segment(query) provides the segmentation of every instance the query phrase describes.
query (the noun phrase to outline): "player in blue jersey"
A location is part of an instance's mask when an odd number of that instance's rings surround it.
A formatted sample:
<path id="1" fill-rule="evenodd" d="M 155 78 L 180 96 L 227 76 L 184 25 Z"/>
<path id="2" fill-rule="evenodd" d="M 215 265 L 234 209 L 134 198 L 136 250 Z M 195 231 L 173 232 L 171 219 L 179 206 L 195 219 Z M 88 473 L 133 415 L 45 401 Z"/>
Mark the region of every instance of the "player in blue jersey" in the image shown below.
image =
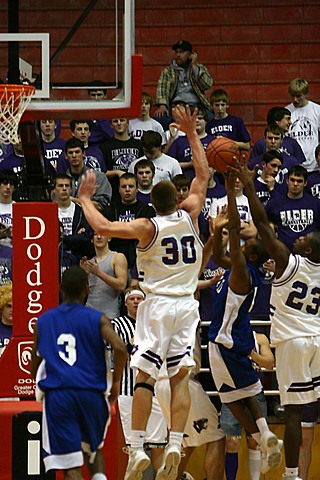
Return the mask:
<path id="1" fill-rule="evenodd" d="M 285 429 L 284 440 L 286 464 L 286 469 L 282 479 L 299 480 L 298 471 L 298 461 L 301 442 L 301 421 L 304 404 L 315 402 L 320 398 L 319 380 L 320 376 L 320 320 L 319 284 L 320 264 L 320 231 L 314 231 L 295 239 L 292 254 L 284 243 L 276 239 L 271 228 L 265 211 L 255 192 L 253 181 L 256 171 L 251 171 L 245 166 L 238 165 L 237 173 L 245 185 L 253 218 L 260 235 L 275 263 L 275 279 L 272 286 L 271 299 L 271 331 L 270 336 L 271 346 L 275 347 L 277 374 L 281 403 L 285 408 Z"/>
<path id="2" fill-rule="evenodd" d="M 253 298 L 254 288 L 261 284 L 264 274 L 260 271 L 259 266 L 268 259 L 268 254 L 261 241 L 256 238 L 251 238 L 240 248 L 240 218 L 236 202 L 236 186 L 237 176 L 233 171 L 226 178 L 226 183 L 228 202 L 228 208 L 223 208 L 221 213 L 215 218 L 215 230 L 213 238 L 213 256 L 216 263 L 227 270 L 221 280 L 217 283 L 214 310 L 214 316 L 209 331 L 209 354 L 211 371 L 222 402 L 226 404 L 233 414 L 244 427 L 261 446 L 262 456 L 261 472 L 265 473 L 271 468 L 277 468 L 281 461 L 280 445 L 277 438 L 269 429 L 255 396 L 263 390 L 257 371 L 253 368 L 252 361 L 249 357 L 255 345 L 248 312 Z M 222 229 L 227 226 L 229 230 L 230 256 L 226 256 L 222 241 Z"/>
<path id="3" fill-rule="evenodd" d="M 83 179 L 79 193 L 86 217 L 93 228 L 99 233 L 113 237 L 138 239 L 137 262 L 140 285 L 147 298 L 140 303 L 136 321 L 135 342 L 130 366 L 138 369 L 133 400 L 131 449 L 125 480 L 139 480 L 151 461 L 143 449 L 146 427 L 151 408 L 154 385 L 162 364 L 166 361 L 171 388 L 171 428 L 168 445 L 165 450 L 163 462 L 157 473 L 156 480 L 175 479 L 181 457 L 181 446 L 184 429 L 190 407 L 190 397 L 188 387 L 189 370 L 194 366 L 193 351 L 196 329 L 199 319 L 198 303 L 194 298 L 202 256 L 202 245 L 197 234 L 197 220 L 204 203 L 209 175 L 209 170 L 203 147 L 196 131 L 196 121 L 197 109 L 191 114 L 188 106 L 185 112 L 177 107 L 176 115 L 181 124 L 173 125 L 185 131 L 192 149 L 194 167 L 196 175 L 191 185 L 189 196 L 177 207 L 177 196 L 175 186 L 168 180 L 161 181 L 152 188 L 151 198 L 158 215 L 152 219 L 141 218 L 128 222 L 110 222 L 96 210 L 90 198 L 95 188 L 95 173 L 90 171 Z"/>
<path id="4" fill-rule="evenodd" d="M 78 266 L 73 266 L 64 272 L 60 288 L 64 298 L 63 304 L 44 313 L 38 319 L 34 331 L 34 341 L 31 364 L 31 374 L 37 381 L 37 386 L 44 394 L 43 424 L 42 429 L 45 470 L 58 469 L 64 470 L 64 480 L 82 480 L 81 468 L 84 458 L 93 480 L 106 480 L 103 458 L 100 450 L 104 441 L 109 414 L 108 400 L 112 405 L 118 397 L 122 372 L 124 368 L 127 356 L 125 344 L 114 331 L 110 321 L 104 314 L 83 305 L 88 292 L 87 274 Z M 105 393 L 107 389 L 106 342 L 112 346 L 114 358 L 114 366 L 113 381 L 108 399 Z"/>

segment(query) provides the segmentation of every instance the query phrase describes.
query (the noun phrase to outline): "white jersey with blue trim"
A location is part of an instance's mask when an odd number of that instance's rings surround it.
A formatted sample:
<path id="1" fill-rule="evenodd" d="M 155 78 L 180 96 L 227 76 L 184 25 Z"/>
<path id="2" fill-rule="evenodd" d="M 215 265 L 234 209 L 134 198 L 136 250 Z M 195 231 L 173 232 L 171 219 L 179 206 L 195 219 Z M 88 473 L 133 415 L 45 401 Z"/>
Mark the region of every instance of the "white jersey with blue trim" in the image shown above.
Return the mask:
<path id="1" fill-rule="evenodd" d="M 272 346 L 293 338 L 305 336 L 313 336 L 320 335 L 320 263 L 316 263 L 305 257 L 298 255 L 290 254 L 288 264 L 284 272 L 281 277 L 274 280 L 272 286 L 270 305 L 272 319 L 270 337 Z"/>
<path id="2" fill-rule="evenodd" d="M 144 248 L 137 246 L 137 258 L 138 276 L 141 287 L 145 293 L 151 293 L 159 295 L 180 296 L 193 295 L 197 287 L 198 276 L 201 265 L 203 245 L 195 229 L 191 218 L 188 213 L 183 210 L 179 210 L 167 216 L 158 215 L 150 220 L 155 225 L 155 232 L 153 237 L 148 246 Z"/>

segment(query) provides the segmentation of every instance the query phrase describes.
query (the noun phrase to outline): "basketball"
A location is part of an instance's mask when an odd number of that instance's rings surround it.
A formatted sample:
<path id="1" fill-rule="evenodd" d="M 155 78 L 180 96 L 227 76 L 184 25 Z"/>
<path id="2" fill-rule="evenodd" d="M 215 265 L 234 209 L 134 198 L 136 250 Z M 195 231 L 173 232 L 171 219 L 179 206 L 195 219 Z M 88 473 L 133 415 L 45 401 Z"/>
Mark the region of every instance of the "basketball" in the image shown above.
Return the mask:
<path id="1" fill-rule="evenodd" d="M 211 142 L 207 147 L 206 154 L 209 165 L 213 168 L 218 172 L 222 173 L 226 173 L 229 169 L 229 167 L 235 165 L 235 161 L 234 156 L 238 161 L 240 158 L 240 151 L 238 145 L 232 140 L 228 138 L 224 137 L 218 137 Z"/>

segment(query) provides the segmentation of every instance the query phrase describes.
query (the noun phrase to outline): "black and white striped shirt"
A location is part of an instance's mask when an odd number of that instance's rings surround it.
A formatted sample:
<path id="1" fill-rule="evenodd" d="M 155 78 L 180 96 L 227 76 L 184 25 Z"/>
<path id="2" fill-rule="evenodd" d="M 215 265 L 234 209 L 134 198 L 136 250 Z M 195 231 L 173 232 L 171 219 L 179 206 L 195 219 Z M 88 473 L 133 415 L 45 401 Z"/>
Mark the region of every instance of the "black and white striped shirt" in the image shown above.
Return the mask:
<path id="1" fill-rule="evenodd" d="M 117 333 L 127 346 L 129 353 L 130 353 L 132 347 L 136 324 L 135 320 L 131 317 L 124 315 L 111 320 L 113 327 L 116 333 Z M 134 387 L 136 374 L 134 370 L 130 368 L 130 356 L 126 363 L 126 365 L 122 377 L 120 388 L 120 395 L 133 396 Z"/>

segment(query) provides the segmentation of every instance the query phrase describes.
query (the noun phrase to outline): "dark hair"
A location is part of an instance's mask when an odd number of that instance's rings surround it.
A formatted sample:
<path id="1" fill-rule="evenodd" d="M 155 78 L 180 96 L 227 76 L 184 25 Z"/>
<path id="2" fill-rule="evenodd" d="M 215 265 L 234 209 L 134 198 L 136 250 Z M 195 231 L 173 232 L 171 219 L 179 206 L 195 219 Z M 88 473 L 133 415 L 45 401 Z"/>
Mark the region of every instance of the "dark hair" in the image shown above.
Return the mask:
<path id="1" fill-rule="evenodd" d="M 18 184 L 18 178 L 16 174 L 11 170 L 4 170 L 0 171 L 0 184 L 10 183 L 11 184 L 16 188 Z"/>
<path id="2" fill-rule="evenodd" d="M 144 132 L 141 138 L 141 142 L 143 149 L 147 150 L 148 151 L 154 148 L 160 148 L 162 144 L 162 138 L 161 134 L 152 130 L 149 130 Z"/>
<path id="3" fill-rule="evenodd" d="M 186 102 L 185 102 L 181 100 L 177 100 L 177 101 L 172 102 L 171 107 L 174 108 L 180 105 L 181 106 L 186 107 Z"/>
<path id="4" fill-rule="evenodd" d="M 147 104 L 151 105 L 150 106 L 150 110 L 152 108 L 153 104 L 153 99 L 151 95 L 146 92 L 142 92 L 142 101 L 145 100 Z"/>
<path id="5" fill-rule="evenodd" d="M 268 112 L 267 117 L 267 124 L 269 125 L 273 123 L 275 123 L 282 120 L 288 114 L 291 118 L 291 112 L 287 108 L 280 106 L 276 106 L 271 108 Z"/>
<path id="6" fill-rule="evenodd" d="M 156 184 L 153 188 L 151 192 L 151 199 L 154 206 L 157 212 L 162 213 L 166 213 L 171 211 L 176 208 L 176 202 L 177 194 L 176 189 L 172 182 L 168 180 L 162 180 Z"/>
<path id="7" fill-rule="evenodd" d="M 130 172 L 125 172 L 119 179 L 119 186 L 120 188 L 120 184 L 121 180 L 126 180 L 133 179 L 135 182 L 137 187 L 138 185 L 138 181 L 136 175 Z"/>
<path id="8" fill-rule="evenodd" d="M 70 184 L 71 187 L 72 185 L 72 177 L 65 173 L 60 173 L 62 174 L 57 174 L 56 177 L 53 178 L 53 183 L 54 187 L 55 187 L 58 180 L 69 180 Z"/>
<path id="9" fill-rule="evenodd" d="M 69 139 L 68 139 L 65 144 L 65 153 L 67 153 L 69 148 L 70 149 L 73 148 L 77 148 L 77 147 L 81 148 L 81 149 L 83 153 L 85 149 L 84 147 L 84 143 L 79 139 L 73 137 Z"/>
<path id="10" fill-rule="evenodd" d="M 197 115 L 203 115 L 205 121 L 207 122 L 208 120 L 208 115 L 206 110 L 204 106 L 200 104 L 199 104 L 192 106 L 190 109 L 190 110 L 192 114 L 197 107 L 198 110 Z"/>
<path id="11" fill-rule="evenodd" d="M 153 162 L 151 160 L 147 159 L 142 159 L 138 161 L 137 161 L 134 166 L 134 171 L 135 175 L 137 175 L 138 169 L 141 168 L 149 167 L 154 175 L 155 173 L 155 166 Z"/>
<path id="12" fill-rule="evenodd" d="M 175 186 L 176 187 L 186 187 L 190 188 L 191 183 L 191 179 L 188 175 L 184 174 L 178 174 L 174 176 L 171 181 Z"/>
<path id="13" fill-rule="evenodd" d="M 257 257 L 256 261 L 253 263 L 261 265 L 265 262 L 270 258 L 270 256 L 264 244 L 260 238 L 256 237 L 254 243 L 252 243 L 251 248 L 252 246 L 251 254 L 256 255 Z"/>
<path id="14" fill-rule="evenodd" d="M 303 177 L 305 182 L 306 182 L 308 178 L 308 174 L 307 170 L 301 165 L 299 164 L 291 167 L 288 172 L 288 180 L 291 175 L 303 176 L 301 177 Z"/>
<path id="15" fill-rule="evenodd" d="M 225 90 L 221 89 L 217 89 L 213 91 L 210 96 L 210 101 L 211 105 L 215 102 L 219 101 L 223 101 L 229 104 L 229 98 L 228 94 Z"/>
<path id="16" fill-rule="evenodd" d="M 95 80 L 91 83 L 91 87 L 89 88 L 88 89 L 89 96 L 92 91 L 101 91 L 105 94 L 103 95 L 107 95 L 108 89 L 101 86 L 106 85 L 107 82 L 103 82 L 100 80 Z"/>
<path id="17" fill-rule="evenodd" d="M 315 157 L 317 158 L 320 152 L 320 145 L 319 143 L 315 150 Z"/>
<path id="18" fill-rule="evenodd" d="M 74 132 L 76 127 L 76 125 L 83 123 L 87 123 L 89 127 L 89 130 L 91 133 L 92 129 L 92 124 L 91 120 L 71 120 L 69 125 L 72 132 Z"/>
<path id="19" fill-rule="evenodd" d="M 270 123 L 272 124 L 268 124 L 264 131 L 264 135 L 266 138 L 266 134 L 270 132 L 276 135 L 281 135 L 279 136 L 283 137 L 283 130 L 275 123 Z"/>
<path id="20" fill-rule="evenodd" d="M 78 265 L 74 265 L 69 268 L 63 272 L 62 279 L 60 286 L 60 289 L 64 296 L 73 298 L 79 298 L 88 284 L 88 276 L 86 272 Z"/>
<path id="21" fill-rule="evenodd" d="M 265 162 L 267 164 L 271 162 L 274 158 L 277 158 L 283 165 L 283 157 L 281 153 L 276 150 L 271 150 L 267 152 L 266 152 L 263 157 L 263 162 Z"/>

